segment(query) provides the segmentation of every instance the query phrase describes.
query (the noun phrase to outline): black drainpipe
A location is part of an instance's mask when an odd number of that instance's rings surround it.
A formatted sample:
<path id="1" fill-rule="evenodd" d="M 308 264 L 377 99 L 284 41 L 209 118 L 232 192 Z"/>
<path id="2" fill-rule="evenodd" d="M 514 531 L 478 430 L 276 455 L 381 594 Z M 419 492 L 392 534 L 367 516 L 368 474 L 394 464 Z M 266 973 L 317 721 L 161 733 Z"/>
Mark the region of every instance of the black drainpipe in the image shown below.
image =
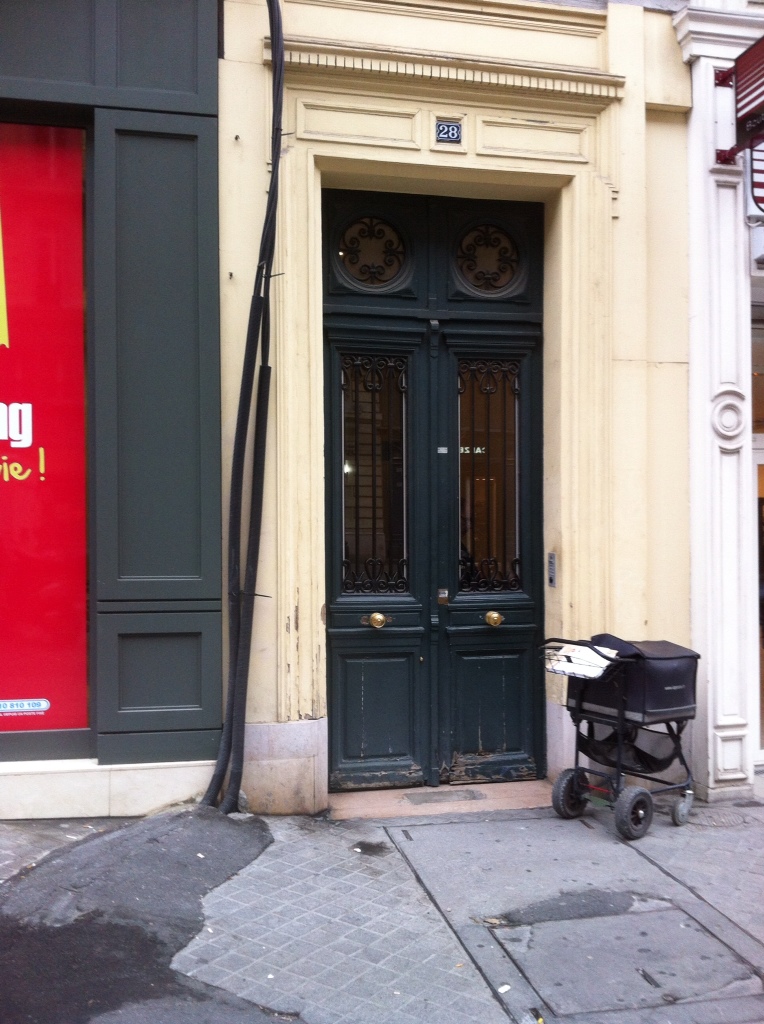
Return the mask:
<path id="1" fill-rule="evenodd" d="M 275 244 L 280 156 L 281 152 L 284 63 L 283 32 L 279 0 L 267 0 L 272 54 L 272 91 L 271 176 L 248 326 L 232 458 L 229 514 L 228 571 L 228 640 L 229 660 L 228 689 L 224 724 L 215 770 L 201 803 L 216 806 L 230 765 L 229 781 L 219 808 L 225 814 L 237 810 L 243 771 L 244 733 L 254 606 L 261 533 L 267 426 L 271 372 L 269 361 L 270 337 L 270 288 Z M 241 580 L 241 536 L 244 526 L 242 518 L 246 442 L 251 415 L 258 342 L 262 335 L 262 350 L 254 415 L 253 455 L 250 516 L 248 525 L 243 588 Z"/>

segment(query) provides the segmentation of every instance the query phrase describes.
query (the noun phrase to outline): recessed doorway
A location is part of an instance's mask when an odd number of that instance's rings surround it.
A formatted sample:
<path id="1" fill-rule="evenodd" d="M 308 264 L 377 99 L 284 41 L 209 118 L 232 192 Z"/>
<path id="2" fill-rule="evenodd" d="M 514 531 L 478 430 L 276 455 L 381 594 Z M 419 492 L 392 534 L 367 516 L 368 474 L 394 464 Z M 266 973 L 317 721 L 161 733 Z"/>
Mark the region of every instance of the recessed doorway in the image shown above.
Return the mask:
<path id="1" fill-rule="evenodd" d="M 330 788 L 335 790 L 538 778 L 545 774 L 543 674 L 537 652 L 543 629 L 542 509 L 542 205 L 326 189 L 323 199 L 327 521 L 327 629 L 329 649 Z"/>

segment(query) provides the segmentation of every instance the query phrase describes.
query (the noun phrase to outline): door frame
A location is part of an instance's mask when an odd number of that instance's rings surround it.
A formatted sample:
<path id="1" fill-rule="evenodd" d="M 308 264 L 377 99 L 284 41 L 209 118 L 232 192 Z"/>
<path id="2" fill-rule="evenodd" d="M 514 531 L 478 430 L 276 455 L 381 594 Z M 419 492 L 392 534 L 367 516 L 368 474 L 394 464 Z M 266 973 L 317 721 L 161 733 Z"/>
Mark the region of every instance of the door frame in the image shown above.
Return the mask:
<path id="1" fill-rule="evenodd" d="M 327 806 L 326 679 L 324 394 L 321 193 L 324 187 L 541 202 L 545 205 L 544 274 L 544 550 L 558 552 L 558 586 L 545 592 L 545 632 L 549 635 L 591 635 L 609 620 L 615 552 L 620 535 L 612 501 L 613 461 L 602 442 L 611 436 L 611 410 L 615 391 L 612 353 L 613 289 L 600 286 L 611 279 L 614 242 L 612 152 L 618 138 L 617 123 L 605 111 L 617 97 L 600 93 L 565 97 L 565 119 L 551 124 L 541 150 L 529 160 L 509 165 L 505 156 L 478 153 L 474 129 L 482 113 L 507 107 L 503 91 L 489 89 L 467 101 L 459 85 L 460 102 L 466 112 L 467 153 L 428 152 L 418 147 L 394 148 L 365 136 L 316 134 L 303 129 L 303 117 L 318 102 L 323 110 L 350 104 L 373 120 L 379 112 L 380 80 L 359 71 L 358 92 L 340 96 L 324 82 L 320 66 L 312 66 L 302 74 L 291 68 L 285 98 L 285 131 L 290 132 L 289 157 L 281 165 L 281 203 L 275 265 L 290 272 L 273 280 L 273 355 L 283 369 L 275 378 L 274 419 L 279 461 L 267 483 L 274 490 L 275 541 L 273 555 L 262 568 L 273 589 L 264 589 L 263 614 L 271 616 L 277 639 L 275 646 L 253 656 L 257 670 L 276 679 L 272 698 L 264 694 L 258 705 L 265 720 L 297 727 L 314 737 L 307 748 L 316 808 Z M 548 750 L 550 772 L 567 766 L 570 720 L 562 700 L 547 678 L 547 733 L 555 738 Z M 384 106 L 408 119 L 413 106 L 420 110 L 423 127 L 445 102 L 429 95 L 424 80 L 405 95 L 385 93 Z M 535 125 L 541 97 L 517 95 L 510 103 L 517 116 Z M 569 144 L 571 124 L 587 134 L 587 160 L 560 158 Z M 293 373 L 300 368 L 299 400 L 295 400 Z M 268 732 L 252 725 L 253 737 Z"/>
<path id="2" fill-rule="evenodd" d="M 340 789 L 537 778 L 546 775 L 544 674 L 535 652 L 544 630 L 543 515 L 543 347 L 542 343 L 543 219 L 539 205 L 370 191 L 328 189 L 324 194 L 325 231 L 333 238 L 347 215 L 407 216 L 420 228 L 407 242 L 420 254 L 399 289 L 365 294 L 338 276 L 330 238 L 324 238 L 325 272 L 324 358 L 325 362 L 326 604 L 331 782 Z M 355 352 L 370 357 L 394 354 L 408 358 L 407 419 L 409 590 L 405 593 L 342 593 L 341 578 L 344 466 L 340 355 Z M 520 574 L 523 582 L 518 590 L 460 592 L 458 565 L 460 458 L 458 365 L 464 359 L 506 358 L 521 365 L 517 449 Z M 451 250 L 460 229 L 483 218 L 502 223 L 515 239 L 523 257 L 517 290 L 505 299 L 472 298 L 453 277 Z M 496 606 L 507 619 L 497 631 L 486 626 L 485 613 Z M 390 616 L 383 632 L 367 629 L 372 611 Z M 436 596 L 443 586 L 451 593 L 445 608 Z M 385 755 L 376 749 L 383 734 Z"/>

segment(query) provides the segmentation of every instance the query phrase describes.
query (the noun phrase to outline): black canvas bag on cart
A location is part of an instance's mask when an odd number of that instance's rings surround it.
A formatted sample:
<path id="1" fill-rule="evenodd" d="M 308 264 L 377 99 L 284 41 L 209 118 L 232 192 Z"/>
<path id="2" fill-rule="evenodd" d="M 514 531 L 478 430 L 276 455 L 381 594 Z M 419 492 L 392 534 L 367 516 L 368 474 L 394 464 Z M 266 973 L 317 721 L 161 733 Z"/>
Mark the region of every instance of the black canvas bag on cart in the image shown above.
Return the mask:
<path id="1" fill-rule="evenodd" d="M 621 695 L 626 692 L 626 720 L 643 725 L 660 722 L 686 720 L 696 717 L 695 684 L 699 656 L 696 652 L 667 641 L 628 642 L 609 634 L 599 634 L 592 637 L 592 644 L 617 651 L 619 659 L 624 658 L 623 668 L 617 673 L 606 672 L 603 679 L 583 679 L 569 678 L 567 705 L 572 711 L 580 698 L 582 712 L 617 716 L 621 704 Z"/>

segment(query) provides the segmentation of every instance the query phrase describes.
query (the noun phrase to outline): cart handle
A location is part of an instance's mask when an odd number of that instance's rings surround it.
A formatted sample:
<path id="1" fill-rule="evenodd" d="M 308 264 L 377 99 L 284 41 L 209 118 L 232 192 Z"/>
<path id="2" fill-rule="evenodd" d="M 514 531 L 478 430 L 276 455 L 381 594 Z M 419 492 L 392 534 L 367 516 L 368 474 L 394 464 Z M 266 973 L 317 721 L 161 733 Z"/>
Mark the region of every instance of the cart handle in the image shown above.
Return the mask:
<path id="1" fill-rule="evenodd" d="M 622 657 L 611 657 L 603 652 L 602 648 L 588 640 L 572 640 L 554 637 L 549 637 L 539 646 L 539 650 L 544 650 L 549 646 L 556 644 L 568 645 L 585 647 L 593 651 L 603 658 L 612 663 L 627 660 Z"/>

